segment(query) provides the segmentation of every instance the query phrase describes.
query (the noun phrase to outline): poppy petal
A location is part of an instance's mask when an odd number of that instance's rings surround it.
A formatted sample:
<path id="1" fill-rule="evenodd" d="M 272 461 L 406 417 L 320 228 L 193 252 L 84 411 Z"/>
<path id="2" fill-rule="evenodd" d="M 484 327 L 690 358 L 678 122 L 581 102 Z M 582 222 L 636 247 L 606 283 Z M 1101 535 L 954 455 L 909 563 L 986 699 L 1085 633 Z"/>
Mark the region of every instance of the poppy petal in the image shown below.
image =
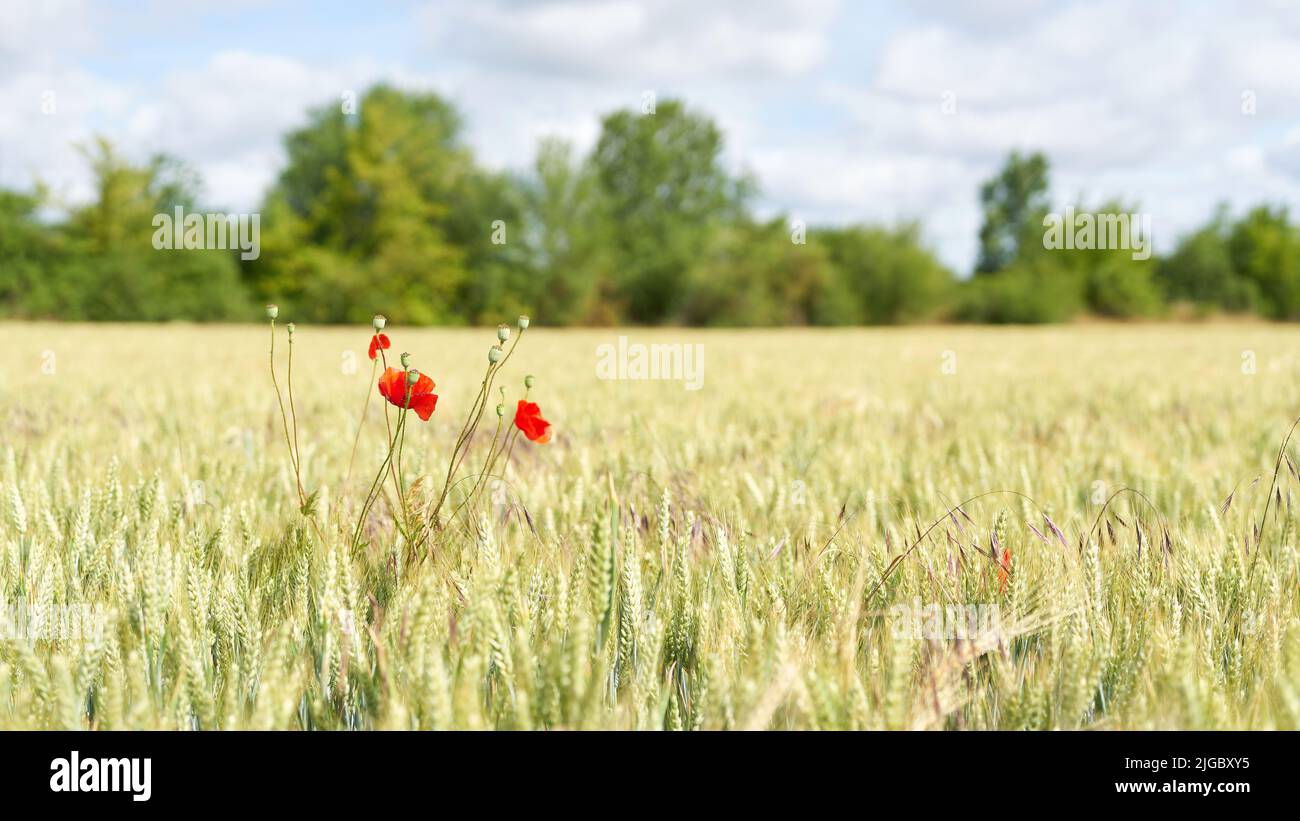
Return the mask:
<path id="1" fill-rule="evenodd" d="M 411 402 L 411 408 L 419 417 L 423 421 L 427 421 L 436 408 L 438 398 L 437 394 L 425 393 L 417 396 L 413 396 Z"/>
<path id="2" fill-rule="evenodd" d="M 390 367 L 385 370 L 378 383 L 380 394 L 390 403 L 400 407 L 405 397 L 405 375 L 403 371 Z"/>
<path id="3" fill-rule="evenodd" d="M 529 440 L 542 444 L 550 441 L 551 424 L 541 416 L 540 409 L 536 403 L 520 400 L 518 404 L 515 419 L 515 424 Z"/>

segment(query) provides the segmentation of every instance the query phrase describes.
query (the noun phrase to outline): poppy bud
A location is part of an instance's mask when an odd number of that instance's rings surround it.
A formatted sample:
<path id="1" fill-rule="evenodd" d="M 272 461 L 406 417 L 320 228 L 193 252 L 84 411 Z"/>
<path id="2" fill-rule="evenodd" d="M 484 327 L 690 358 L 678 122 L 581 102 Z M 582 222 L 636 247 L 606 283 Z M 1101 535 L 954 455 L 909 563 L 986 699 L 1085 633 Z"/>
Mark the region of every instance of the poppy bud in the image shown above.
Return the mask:
<path id="1" fill-rule="evenodd" d="M 503 417 L 505 412 L 505 404 L 498 404 L 496 407 L 496 412 L 499 417 Z"/>
<path id="2" fill-rule="evenodd" d="M 418 381 L 420 377 L 419 371 L 415 369 L 409 369 L 406 375 L 406 379 L 408 386 L 414 386 Z"/>
<path id="3" fill-rule="evenodd" d="M 375 315 L 372 321 L 372 327 L 377 332 L 383 330 L 386 324 L 386 317 L 382 315 Z"/>
<path id="4" fill-rule="evenodd" d="M 266 313 L 269 319 L 275 320 L 278 316 L 278 306 L 274 304 L 267 304 L 266 307 Z"/>
<path id="5" fill-rule="evenodd" d="M 403 352 L 400 356 L 400 362 L 403 369 L 409 369 L 410 365 L 411 356 L 408 352 Z"/>
<path id="6" fill-rule="evenodd" d="M 531 389 L 535 383 L 535 379 L 533 375 L 526 375 L 524 382 L 526 388 Z"/>
<path id="7" fill-rule="evenodd" d="M 489 350 L 488 359 L 491 364 L 495 364 L 501 359 L 502 353 L 502 349 L 498 346 L 492 346 Z"/>
<path id="8" fill-rule="evenodd" d="M 530 322 L 530 318 L 525 315 L 520 315 L 518 318 L 518 325 L 521 330 L 528 329 Z"/>
<path id="9" fill-rule="evenodd" d="M 291 322 L 286 326 L 289 337 L 292 339 L 295 329 L 295 324 Z"/>
<path id="10" fill-rule="evenodd" d="M 497 330 L 497 335 L 500 342 L 505 342 L 509 339 L 510 330 L 508 326 L 504 324 L 499 324 Z"/>

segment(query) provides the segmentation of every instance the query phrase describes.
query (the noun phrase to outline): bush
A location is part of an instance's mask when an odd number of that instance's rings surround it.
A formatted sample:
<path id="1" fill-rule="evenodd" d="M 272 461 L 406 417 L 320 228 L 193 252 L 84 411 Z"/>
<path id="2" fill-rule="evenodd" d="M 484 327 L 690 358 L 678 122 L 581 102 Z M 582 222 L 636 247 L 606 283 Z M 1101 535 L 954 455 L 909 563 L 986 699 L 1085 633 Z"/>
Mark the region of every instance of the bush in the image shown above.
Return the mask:
<path id="1" fill-rule="evenodd" d="M 899 227 L 857 226 L 848 228 L 819 230 L 812 233 L 811 242 L 824 248 L 839 280 L 834 289 L 853 300 L 849 310 L 833 321 L 851 321 L 869 324 L 890 324 L 934 318 L 942 311 L 951 297 L 955 284 L 954 277 L 921 242 L 919 225 L 907 222 Z"/>
<path id="2" fill-rule="evenodd" d="M 1028 262 L 1018 263 L 1003 271 L 974 277 L 961 286 L 953 316 L 961 321 L 1003 324 L 1036 324 L 1068 321 L 1082 311 L 1085 305 L 1083 279 L 1078 273 L 1040 258 Z"/>
<path id="3" fill-rule="evenodd" d="M 1160 260 L 1157 266 L 1157 279 L 1167 299 L 1192 303 L 1202 313 L 1214 308 L 1232 312 L 1258 311 L 1263 298 L 1256 283 L 1239 275 L 1235 269 L 1229 247 L 1229 237 L 1232 227 L 1222 207 L 1209 224 L 1181 239 L 1171 255 Z"/>
<path id="4" fill-rule="evenodd" d="M 811 244 L 792 243 L 785 221 L 778 219 L 767 223 L 737 225 L 719 230 L 700 261 L 689 269 L 683 299 L 682 320 L 690 324 L 725 326 L 764 326 L 833 323 L 840 318 L 852 322 L 852 317 L 836 315 L 850 304 L 843 294 L 836 294 L 837 281 L 823 249 Z"/>

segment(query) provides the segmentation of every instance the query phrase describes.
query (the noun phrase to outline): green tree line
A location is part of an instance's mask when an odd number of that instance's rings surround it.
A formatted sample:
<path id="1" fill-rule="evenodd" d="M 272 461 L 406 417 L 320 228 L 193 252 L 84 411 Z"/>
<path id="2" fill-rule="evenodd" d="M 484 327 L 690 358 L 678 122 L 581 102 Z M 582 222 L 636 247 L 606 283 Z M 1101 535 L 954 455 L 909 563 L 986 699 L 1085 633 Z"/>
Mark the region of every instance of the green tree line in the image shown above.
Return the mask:
<path id="1" fill-rule="evenodd" d="M 454 107 L 436 94 L 406 92 L 382 84 L 367 91 L 354 113 L 332 104 L 310 111 L 305 125 L 283 138 L 288 162 L 259 204 L 260 247 L 255 259 L 236 250 L 157 250 L 154 241 L 157 214 L 204 213 L 201 181 L 182 161 L 164 156 L 133 163 L 102 137 L 81 148 L 95 187 L 89 203 L 59 203 L 40 184 L 30 191 L 0 190 L 0 317 L 82 320 L 229 320 L 253 317 L 258 303 L 273 301 L 304 322 L 364 322 L 379 311 L 408 324 L 482 324 L 526 312 L 551 325 L 676 324 L 729 326 L 883 324 L 920 321 L 1055 322 L 1086 314 L 1117 317 L 1156 316 L 1169 313 L 1251 312 L 1278 319 L 1300 319 L 1300 234 L 1285 208 L 1263 205 L 1235 218 L 1223 207 L 1167 255 L 1139 259 L 1129 248 L 1045 248 L 1045 220 L 1049 219 L 1050 163 L 1040 154 L 1013 154 L 979 192 L 983 214 L 976 271 L 964 280 L 944 266 L 925 242 L 920 223 L 806 227 L 783 216 L 763 220 L 756 213 L 757 180 L 724 167 L 724 135 L 709 117 L 677 100 L 662 101 L 651 111 L 618 110 L 603 117 L 598 141 L 585 155 L 563 140 L 544 139 L 527 171 L 503 174 L 480 166 L 464 141 L 462 121 Z M 1084 211 L 1098 218 L 1141 211 L 1113 200 Z"/>

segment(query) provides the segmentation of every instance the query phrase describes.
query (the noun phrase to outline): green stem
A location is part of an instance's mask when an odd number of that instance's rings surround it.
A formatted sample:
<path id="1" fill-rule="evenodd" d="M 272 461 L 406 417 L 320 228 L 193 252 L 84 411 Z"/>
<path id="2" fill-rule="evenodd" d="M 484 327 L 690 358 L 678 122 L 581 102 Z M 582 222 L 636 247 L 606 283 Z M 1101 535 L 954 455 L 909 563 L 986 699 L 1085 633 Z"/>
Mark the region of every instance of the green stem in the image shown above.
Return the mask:
<path id="1" fill-rule="evenodd" d="M 400 434 L 405 422 L 406 416 L 404 412 L 399 418 L 396 433 L 390 440 L 390 444 L 386 456 L 377 473 L 368 493 L 356 526 L 352 542 L 354 550 L 359 546 L 361 533 L 372 506 L 377 497 L 387 469 L 389 468 L 394 454 L 396 443 L 396 434 Z"/>
<path id="2" fill-rule="evenodd" d="M 394 466 L 391 460 L 388 462 L 389 472 L 398 495 L 402 497 L 402 492 Z M 388 408 L 389 407 L 385 406 L 385 423 L 390 440 L 394 439 L 394 433 Z M 387 367 L 386 356 L 380 348 L 380 355 L 386 373 Z M 410 386 L 407 386 L 407 399 L 405 404 L 409 405 Z"/>
<path id="3" fill-rule="evenodd" d="M 523 336 L 522 328 L 510 348 L 499 362 L 489 366 L 479 393 L 458 439 L 449 463 L 448 471 L 439 500 L 430 518 L 435 520 L 444 505 L 452 483 L 452 478 L 467 454 L 474 433 L 486 407 L 487 397 L 490 393 L 494 379 L 510 358 Z"/>
<path id="4" fill-rule="evenodd" d="M 360 419 L 351 452 L 348 469 L 344 483 L 346 487 L 350 482 L 360 436 L 366 422 L 371 396 L 372 388 L 375 383 L 375 376 L 378 363 L 378 359 L 372 361 L 372 373 L 365 394 L 363 405 L 363 412 Z"/>
<path id="5" fill-rule="evenodd" d="M 298 468 L 290 435 L 289 426 L 282 395 L 274 369 L 274 359 L 275 319 L 270 320 L 270 372 L 278 403 L 287 447 L 296 478 L 298 474 Z M 302 494 L 300 485 L 298 491 L 300 499 L 300 505 L 305 504 L 305 499 Z"/>
<path id="6" fill-rule="evenodd" d="M 287 371 L 287 390 L 289 397 L 289 403 L 292 420 L 295 477 L 299 495 L 305 506 L 306 502 L 306 496 L 301 479 L 301 455 L 298 432 L 298 427 L 292 380 L 293 346 L 293 338 L 291 333 L 289 339 L 289 345 Z"/>
<path id="7" fill-rule="evenodd" d="M 449 518 L 454 519 L 468 505 L 474 500 L 479 492 L 484 481 L 492 475 L 492 470 L 503 451 L 507 452 L 507 445 L 512 450 L 514 439 L 517 435 L 517 429 L 509 429 L 501 440 L 500 448 L 495 447 L 501 425 L 499 421 L 497 434 L 494 434 L 493 445 L 489 452 L 489 457 L 475 484 L 465 498 L 454 510 Z M 504 475 L 504 465 L 508 465 L 509 455 L 503 464 L 502 475 Z"/>

